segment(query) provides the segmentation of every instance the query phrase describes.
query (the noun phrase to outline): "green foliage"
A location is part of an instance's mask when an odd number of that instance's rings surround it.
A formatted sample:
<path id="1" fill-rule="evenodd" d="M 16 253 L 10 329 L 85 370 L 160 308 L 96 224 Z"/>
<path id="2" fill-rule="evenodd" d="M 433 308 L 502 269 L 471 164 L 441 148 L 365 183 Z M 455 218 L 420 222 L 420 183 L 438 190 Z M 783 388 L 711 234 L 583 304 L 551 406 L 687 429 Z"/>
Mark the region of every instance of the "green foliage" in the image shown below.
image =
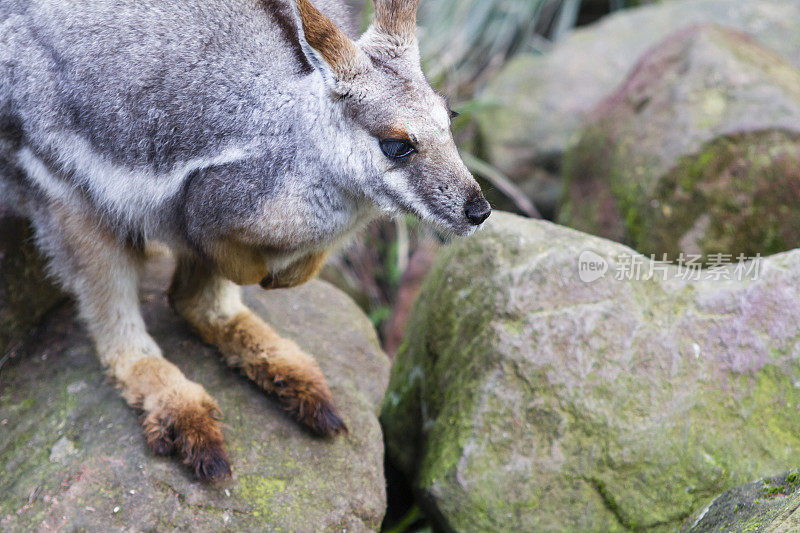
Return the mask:
<path id="1" fill-rule="evenodd" d="M 591 2 L 583 0 L 439 0 L 421 3 L 419 10 L 420 44 L 425 70 L 436 87 L 459 99 L 468 98 L 482 82 L 516 53 L 543 53 L 549 50 L 551 43 L 567 35 L 584 15 L 584 11 L 605 12 L 655 2 L 659 0 L 605 0 Z"/>
<path id="2" fill-rule="evenodd" d="M 431 533 L 432 531 L 431 527 L 426 522 L 425 517 L 418 506 L 414 505 L 408 512 L 398 523 L 387 528 L 382 529 L 382 533 Z"/>
<path id="3" fill-rule="evenodd" d="M 554 2 L 543 0 L 444 0 L 436 2 L 421 3 L 419 15 L 420 25 L 420 44 L 426 70 L 434 84 L 449 94 L 467 95 L 474 84 L 486 71 L 502 64 L 508 57 L 521 50 L 541 50 L 546 48 L 546 41 L 537 36 L 537 25 L 546 7 Z"/>
<path id="4" fill-rule="evenodd" d="M 380 328 L 383 322 L 389 319 L 392 313 L 392 308 L 388 305 L 384 305 L 374 309 L 369 312 L 368 316 L 373 325 L 376 329 Z"/>
<path id="5" fill-rule="evenodd" d="M 766 498 L 774 498 L 778 496 L 787 496 L 793 494 L 800 485 L 800 472 L 797 470 L 793 470 L 786 475 L 785 479 L 781 480 L 771 479 L 773 480 L 763 480 L 760 491 L 761 495 Z"/>

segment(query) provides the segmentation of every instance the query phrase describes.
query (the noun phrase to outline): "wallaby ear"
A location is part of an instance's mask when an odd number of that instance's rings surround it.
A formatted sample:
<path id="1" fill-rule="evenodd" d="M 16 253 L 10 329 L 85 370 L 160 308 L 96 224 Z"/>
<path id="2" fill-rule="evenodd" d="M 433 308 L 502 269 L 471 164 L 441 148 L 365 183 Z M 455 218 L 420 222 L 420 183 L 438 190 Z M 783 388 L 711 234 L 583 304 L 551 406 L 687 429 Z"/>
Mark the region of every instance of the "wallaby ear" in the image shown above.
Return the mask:
<path id="1" fill-rule="evenodd" d="M 378 31 L 391 36 L 402 42 L 409 42 L 414 40 L 415 36 L 416 18 L 417 10 L 420 0 L 373 0 L 375 11 L 375 26 Z"/>
<path id="2" fill-rule="evenodd" d="M 358 75 L 366 70 L 368 63 L 367 59 L 352 40 L 326 16 L 322 13 L 308 0 L 295 0 L 296 12 L 300 21 L 299 36 L 300 42 L 304 52 L 314 67 L 321 72 L 331 88 L 338 92 L 343 89 L 342 84 L 346 84 Z"/>

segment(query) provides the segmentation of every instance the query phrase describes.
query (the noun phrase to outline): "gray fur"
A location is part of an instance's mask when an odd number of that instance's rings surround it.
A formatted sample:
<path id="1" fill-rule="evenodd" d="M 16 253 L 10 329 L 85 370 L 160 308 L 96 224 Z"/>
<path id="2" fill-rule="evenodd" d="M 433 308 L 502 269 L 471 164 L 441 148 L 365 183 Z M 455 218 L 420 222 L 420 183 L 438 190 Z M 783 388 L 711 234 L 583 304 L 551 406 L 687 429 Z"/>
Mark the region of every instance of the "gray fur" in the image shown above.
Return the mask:
<path id="1" fill-rule="evenodd" d="M 0 0 L 0 196 L 32 219 L 40 248 L 48 254 L 52 272 L 76 298 L 78 311 L 94 341 L 99 358 L 130 404 L 143 410 L 146 441 L 155 453 L 177 452 L 202 480 L 218 479 L 231 474 L 212 397 L 162 358 L 161 349 L 147 332 L 138 305 L 138 280 L 148 239 L 164 241 L 178 254 L 179 263 L 169 296 L 174 307 L 205 340 L 217 344 L 229 364 L 242 369 L 263 388 L 276 392 L 297 419 L 320 434 L 332 434 L 346 427 L 333 408 L 331 394 L 315 361 L 289 340 L 281 338 L 243 304 L 237 284 L 259 283 L 266 288 L 295 286 L 316 274 L 329 250 L 379 213 L 412 212 L 456 234 L 470 234 L 488 215 L 488 205 L 460 159 L 451 136 L 445 102 L 430 88 L 421 71 L 411 18 L 418 0 L 377 0 L 379 22 L 355 43 L 304 0 Z M 382 153 L 380 140 L 401 137 L 413 142 L 417 151 L 401 162 Z M 318 7 L 341 27 L 346 24 L 344 10 L 337 0 L 318 0 Z M 406 15 L 386 7 L 404 4 Z"/>
<path id="2" fill-rule="evenodd" d="M 416 43 L 398 43 L 372 29 L 357 42 L 370 68 L 346 83 L 332 78 L 304 43 L 293 4 L 286 0 L 182 0 L 0 0 L 0 191 L 33 218 L 51 255 L 57 255 L 57 231 L 47 219 L 47 206 L 55 202 L 77 208 L 134 246 L 154 237 L 211 259 L 211 243 L 234 236 L 243 245 L 265 250 L 265 259 L 278 269 L 307 252 L 327 248 L 380 213 L 412 212 L 454 233 L 467 234 L 476 229 L 464 220 L 464 203 L 480 197 L 480 190 L 461 162 L 449 131 L 445 105 L 429 86 L 421 71 Z M 378 147 L 379 132 L 400 122 L 408 126 L 420 149 L 409 164 L 399 165 L 385 158 Z M 345 9 L 337 0 L 316 0 L 315 5 L 341 27 L 350 30 Z"/>

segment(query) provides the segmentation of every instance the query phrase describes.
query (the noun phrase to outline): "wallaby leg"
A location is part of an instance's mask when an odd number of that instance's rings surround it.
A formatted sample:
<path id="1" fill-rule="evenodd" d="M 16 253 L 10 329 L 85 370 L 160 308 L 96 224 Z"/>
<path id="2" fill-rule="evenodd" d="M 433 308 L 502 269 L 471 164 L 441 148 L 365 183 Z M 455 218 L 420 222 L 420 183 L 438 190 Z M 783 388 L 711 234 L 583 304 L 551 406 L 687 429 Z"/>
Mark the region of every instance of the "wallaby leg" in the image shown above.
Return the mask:
<path id="1" fill-rule="evenodd" d="M 40 241 L 52 258 L 53 269 L 76 297 L 80 314 L 93 338 L 101 361 L 118 384 L 122 395 L 133 406 L 143 410 L 142 423 L 147 444 L 154 453 L 162 455 L 177 452 L 200 479 L 210 480 L 230 475 L 229 461 L 223 446 L 223 438 L 218 419 L 219 411 L 215 402 L 202 386 L 187 379 L 177 367 L 163 358 L 160 349 L 147 332 L 139 309 L 138 290 L 138 275 L 144 255 L 126 245 L 85 217 L 79 209 L 51 204 L 48 214 L 51 219 L 38 227 Z"/>
<path id="2" fill-rule="evenodd" d="M 290 414 L 317 434 L 326 435 L 347 429 L 334 410 L 331 394 L 321 370 L 313 357 L 303 351 L 293 342 L 278 335 L 275 330 L 257 316 L 243 304 L 239 287 L 232 282 L 223 278 L 193 258 L 186 257 L 179 260 L 170 291 L 170 300 L 174 309 L 195 328 L 203 340 L 218 347 L 228 364 L 239 369 L 262 388 L 275 395 Z"/>

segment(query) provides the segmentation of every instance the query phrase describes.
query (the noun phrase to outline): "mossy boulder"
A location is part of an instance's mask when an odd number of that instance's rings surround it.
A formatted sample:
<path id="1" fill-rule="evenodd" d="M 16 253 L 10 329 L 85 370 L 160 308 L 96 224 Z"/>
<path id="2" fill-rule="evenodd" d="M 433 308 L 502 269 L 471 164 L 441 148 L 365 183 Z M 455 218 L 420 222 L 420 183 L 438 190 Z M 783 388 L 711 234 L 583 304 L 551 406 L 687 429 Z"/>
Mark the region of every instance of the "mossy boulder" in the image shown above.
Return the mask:
<path id="1" fill-rule="evenodd" d="M 59 289 L 45 277 L 45 262 L 33 243 L 33 232 L 27 220 L 17 216 L 0 204 L 0 361 L 10 351 L 15 349 L 44 315 L 63 299 L 63 295 Z"/>
<path id="2" fill-rule="evenodd" d="M 170 269 L 161 261 L 143 293 L 143 310 L 148 327 L 168 358 L 215 397 L 224 413 L 223 426 L 233 470 L 233 480 L 219 487 L 199 484 L 175 458 L 158 458 L 148 453 L 135 412 L 127 406 L 105 376 L 81 325 L 76 323 L 72 307 L 61 308 L 48 318 L 31 352 L 0 370 L 0 528 L 4 531 L 55 530 L 126 531 L 377 531 L 385 510 L 382 433 L 376 414 L 386 386 L 389 363 L 366 316 L 344 295 L 326 283 L 314 281 L 296 289 L 272 292 L 250 287 L 244 292 L 251 308 L 285 334 L 316 355 L 332 389 L 335 404 L 349 428 L 349 434 L 330 439 L 314 437 L 290 420 L 278 405 L 244 377 L 225 366 L 213 348 L 202 344 L 168 308 L 163 291 Z"/>
<path id="3" fill-rule="evenodd" d="M 668 38 L 645 56 L 622 87 L 598 107 L 576 145 L 565 154 L 564 173 L 567 195 L 558 220 L 575 228 L 629 244 L 642 253 L 675 259 L 681 254 L 767 254 L 800 246 L 800 72 L 774 53 L 746 35 L 733 30 L 710 25 L 692 27 Z"/>
<path id="4" fill-rule="evenodd" d="M 409 478 L 443 529 L 459 531 L 674 531 L 695 511 L 724 490 L 762 476 L 783 472 L 800 463 L 800 323 L 800 251 L 773 256 L 736 274 L 737 265 L 719 279 L 685 280 L 676 266 L 663 264 L 664 273 L 634 282 L 619 274 L 634 256 L 646 276 L 652 263 L 627 247 L 549 223 L 495 212 L 481 233 L 442 249 L 417 301 L 392 370 L 382 412 L 388 456 Z M 594 282 L 580 281 L 580 256 L 601 267 Z"/>
<path id="5" fill-rule="evenodd" d="M 781 475 L 760 480 L 728 490 L 719 496 L 689 519 L 682 530 L 682 533 L 739 533 L 768 531 L 789 533 L 800 530 L 800 472 L 796 469 Z"/>
<path id="6" fill-rule="evenodd" d="M 580 129 L 591 110 L 618 87 L 643 54 L 667 36 L 692 24 L 716 23 L 747 32 L 794 64 L 800 67 L 800 0 L 768 0 L 755 2 L 738 0 L 680 0 L 617 12 L 590 26 L 577 30 L 544 54 L 522 54 L 515 57 L 487 86 L 480 96 L 485 109 L 476 114 L 482 149 L 487 160 L 508 175 L 545 209 L 555 209 L 558 202 L 563 153 Z"/>

